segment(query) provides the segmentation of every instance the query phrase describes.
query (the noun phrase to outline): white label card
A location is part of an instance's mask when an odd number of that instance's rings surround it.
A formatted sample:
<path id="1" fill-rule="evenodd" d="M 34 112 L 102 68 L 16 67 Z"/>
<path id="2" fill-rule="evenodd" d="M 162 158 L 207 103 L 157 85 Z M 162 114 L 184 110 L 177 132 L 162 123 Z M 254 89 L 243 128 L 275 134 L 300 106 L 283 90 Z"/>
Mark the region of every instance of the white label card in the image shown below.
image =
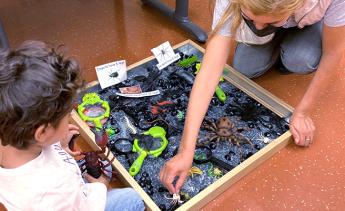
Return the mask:
<path id="1" fill-rule="evenodd" d="M 158 90 L 153 90 L 155 91 L 145 92 L 144 92 L 136 94 L 130 94 L 116 93 L 116 95 L 124 97 L 137 98 L 152 96 L 159 95 L 160 93 L 160 91 Z"/>
<path id="2" fill-rule="evenodd" d="M 97 76 L 100 83 L 101 88 L 103 89 L 116 84 L 120 83 L 125 80 L 127 79 L 126 61 L 124 60 L 119 60 L 121 61 L 117 61 L 98 66 L 95 67 Z"/>
<path id="3" fill-rule="evenodd" d="M 180 58 L 180 56 L 177 52 L 177 54 L 175 54 L 173 49 L 168 41 L 166 41 L 166 42 L 162 44 L 155 48 L 151 49 L 151 50 L 158 62 L 157 67 L 160 70 L 166 67 Z"/>

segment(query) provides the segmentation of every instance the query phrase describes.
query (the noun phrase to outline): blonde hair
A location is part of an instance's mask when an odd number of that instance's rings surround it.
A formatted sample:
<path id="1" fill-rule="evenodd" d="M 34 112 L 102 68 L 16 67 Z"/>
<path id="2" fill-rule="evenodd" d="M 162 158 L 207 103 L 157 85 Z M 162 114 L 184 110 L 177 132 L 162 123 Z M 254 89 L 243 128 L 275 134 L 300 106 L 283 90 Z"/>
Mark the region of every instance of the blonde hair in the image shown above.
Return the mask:
<path id="1" fill-rule="evenodd" d="M 242 19 L 241 10 L 241 6 L 251 11 L 255 15 L 267 15 L 278 16 L 284 14 L 291 14 L 301 7 L 304 1 L 305 0 L 231 0 L 223 15 L 212 32 L 211 31 L 210 38 L 217 33 L 227 20 L 232 19 L 231 24 L 231 35 L 235 35 L 241 23 Z"/>

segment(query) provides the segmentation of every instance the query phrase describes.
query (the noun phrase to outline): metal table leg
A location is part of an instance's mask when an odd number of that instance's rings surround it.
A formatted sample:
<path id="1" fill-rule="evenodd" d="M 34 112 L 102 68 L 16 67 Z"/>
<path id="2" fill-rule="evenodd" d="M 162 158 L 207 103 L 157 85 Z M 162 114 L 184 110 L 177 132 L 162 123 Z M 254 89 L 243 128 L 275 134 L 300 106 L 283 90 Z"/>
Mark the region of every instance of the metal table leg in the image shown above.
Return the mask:
<path id="1" fill-rule="evenodd" d="M 176 6 L 175 10 L 172 9 L 167 6 L 159 0 L 142 0 L 143 3 L 151 6 L 157 9 L 167 16 L 173 19 L 175 23 L 176 23 L 185 30 L 192 34 L 194 38 L 198 41 L 202 43 L 205 43 L 207 39 L 207 34 L 199 27 L 190 21 L 188 17 L 188 8 L 189 0 L 176 0 Z"/>
<path id="2" fill-rule="evenodd" d="M 0 48 L 9 48 L 9 45 L 8 40 L 6 34 L 4 30 L 4 28 L 0 19 Z"/>

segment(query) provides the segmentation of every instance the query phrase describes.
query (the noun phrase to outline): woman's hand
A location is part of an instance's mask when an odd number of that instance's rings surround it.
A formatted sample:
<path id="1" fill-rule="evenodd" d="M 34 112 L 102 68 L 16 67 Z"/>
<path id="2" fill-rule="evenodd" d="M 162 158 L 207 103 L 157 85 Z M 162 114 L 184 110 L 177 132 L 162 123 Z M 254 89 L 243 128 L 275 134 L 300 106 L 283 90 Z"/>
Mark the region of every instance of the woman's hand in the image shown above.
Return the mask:
<path id="1" fill-rule="evenodd" d="M 295 111 L 292 116 L 290 122 L 290 130 L 294 138 L 294 140 L 297 145 L 304 146 L 308 146 L 313 143 L 314 134 L 315 128 L 314 124 L 312 120 L 309 116 L 302 112 Z"/>
<path id="2" fill-rule="evenodd" d="M 170 193 L 179 193 L 180 189 L 182 186 L 185 180 L 192 165 L 193 157 L 193 152 L 189 153 L 187 152 L 183 154 L 182 152 L 181 152 L 168 161 L 167 161 L 163 167 L 160 172 L 160 179 L 162 183 L 166 186 Z M 174 187 L 173 182 L 177 176 L 178 178 Z"/>
<path id="3" fill-rule="evenodd" d="M 61 141 L 60 142 L 62 148 L 68 153 L 72 156 L 77 156 L 81 154 L 81 152 L 79 151 L 72 151 L 69 147 L 69 143 L 74 135 L 78 135 L 79 133 L 79 129 L 76 125 L 70 124 L 69 125 L 69 132 L 66 138 L 65 138 Z"/>

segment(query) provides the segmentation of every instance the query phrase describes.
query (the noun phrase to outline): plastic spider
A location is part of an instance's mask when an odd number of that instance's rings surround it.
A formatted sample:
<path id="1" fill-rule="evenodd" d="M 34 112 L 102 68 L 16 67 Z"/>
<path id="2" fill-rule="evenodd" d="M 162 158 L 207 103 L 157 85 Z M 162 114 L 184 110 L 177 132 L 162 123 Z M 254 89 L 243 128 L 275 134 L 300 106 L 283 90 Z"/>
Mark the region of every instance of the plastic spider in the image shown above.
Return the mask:
<path id="1" fill-rule="evenodd" d="M 273 142 L 271 141 L 273 140 L 265 136 L 261 133 L 260 132 L 258 140 L 266 144 Z"/>
<path id="2" fill-rule="evenodd" d="M 253 128 L 255 127 L 261 130 L 260 127 L 261 125 L 269 129 L 272 129 L 273 127 L 272 123 L 277 123 L 276 119 L 271 116 L 275 114 L 273 114 L 267 109 L 259 103 L 248 97 L 244 102 L 239 102 L 238 98 L 235 98 L 232 104 L 226 108 L 226 113 L 232 116 L 238 116 L 241 120 L 246 122 L 247 123 L 249 128 Z"/>
<path id="3" fill-rule="evenodd" d="M 202 127 L 211 132 L 206 136 L 206 140 L 202 141 L 200 138 L 198 141 L 198 146 L 204 146 L 208 144 L 214 143 L 217 144 L 221 142 L 227 141 L 237 146 L 239 150 L 241 159 L 242 159 L 242 152 L 241 145 L 245 142 L 249 144 L 253 149 L 253 143 L 247 138 L 240 133 L 243 129 L 244 128 L 237 128 L 234 123 L 230 121 L 231 120 L 227 117 L 222 117 L 216 122 L 214 122 L 206 119 Z"/>
<path id="4" fill-rule="evenodd" d="M 200 143 L 200 145 L 204 145 L 214 141 L 218 142 L 223 141 L 229 141 L 235 144 L 239 147 L 241 142 L 246 142 L 250 144 L 251 145 L 253 145 L 251 141 L 242 135 L 239 131 L 243 130 L 243 128 L 238 128 L 233 124 L 235 123 L 231 122 L 229 118 L 224 116 L 225 117 L 222 117 L 216 122 L 211 121 L 206 119 L 202 127 L 203 128 L 210 131 L 208 141 L 203 142 L 205 143 Z"/>

